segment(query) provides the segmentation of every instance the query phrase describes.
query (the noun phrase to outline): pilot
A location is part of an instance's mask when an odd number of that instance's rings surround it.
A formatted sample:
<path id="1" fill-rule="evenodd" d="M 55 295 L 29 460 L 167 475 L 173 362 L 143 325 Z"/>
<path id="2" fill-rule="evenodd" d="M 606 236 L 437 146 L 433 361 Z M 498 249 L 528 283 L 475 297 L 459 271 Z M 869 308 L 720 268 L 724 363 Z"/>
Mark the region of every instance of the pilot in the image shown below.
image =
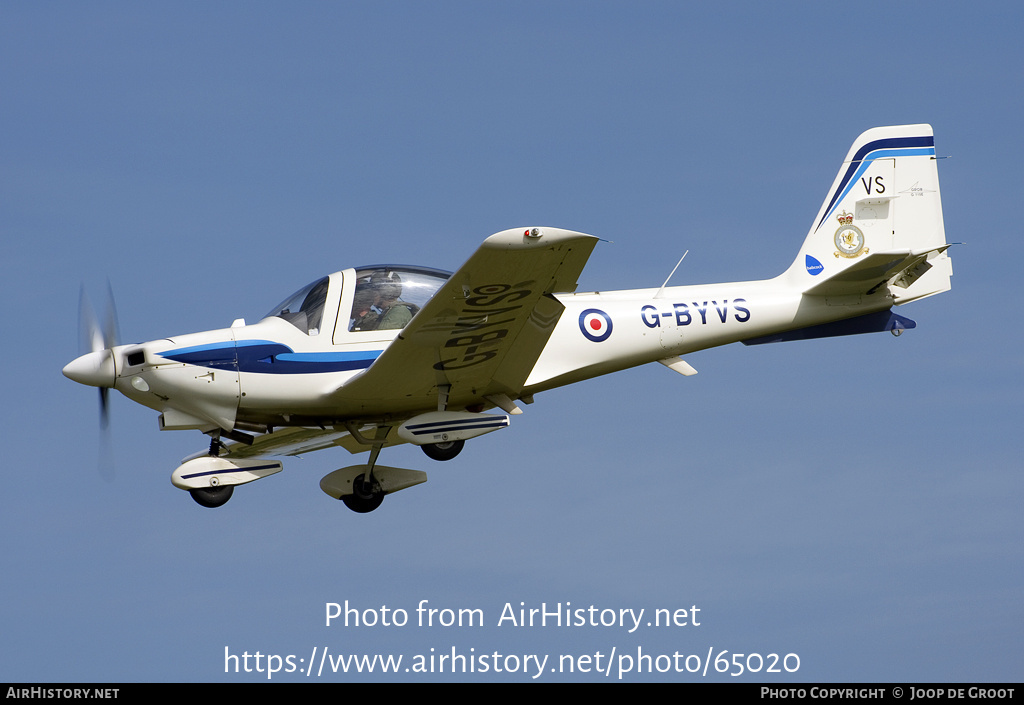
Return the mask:
<path id="1" fill-rule="evenodd" d="M 374 307 L 379 297 L 375 288 L 364 283 L 359 283 L 354 294 L 352 311 L 349 328 L 350 331 L 367 331 L 376 330 L 380 322 L 380 313 Z"/>
<path id="2" fill-rule="evenodd" d="M 377 328 L 383 330 L 402 329 L 408 324 L 412 317 L 419 308 L 415 305 L 401 300 L 402 290 L 402 279 L 397 273 L 389 271 L 385 272 L 381 271 L 374 274 L 371 279 L 371 285 L 378 295 L 376 307 L 380 312 L 380 320 Z"/>

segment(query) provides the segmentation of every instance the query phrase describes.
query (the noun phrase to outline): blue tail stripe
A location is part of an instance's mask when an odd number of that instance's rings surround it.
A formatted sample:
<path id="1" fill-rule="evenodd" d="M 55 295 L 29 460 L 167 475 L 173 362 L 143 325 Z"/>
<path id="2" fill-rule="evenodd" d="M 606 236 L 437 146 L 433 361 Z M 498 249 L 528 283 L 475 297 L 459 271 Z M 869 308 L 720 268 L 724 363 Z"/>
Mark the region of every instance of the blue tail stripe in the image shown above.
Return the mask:
<path id="1" fill-rule="evenodd" d="M 859 177 L 874 159 L 904 156 L 934 156 L 934 136 L 921 136 L 919 137 L 889 138 L 870 142 L 859 149 L 855 155 L 821 219 L 815 228 L 816 231 L 829 217 Z"/>

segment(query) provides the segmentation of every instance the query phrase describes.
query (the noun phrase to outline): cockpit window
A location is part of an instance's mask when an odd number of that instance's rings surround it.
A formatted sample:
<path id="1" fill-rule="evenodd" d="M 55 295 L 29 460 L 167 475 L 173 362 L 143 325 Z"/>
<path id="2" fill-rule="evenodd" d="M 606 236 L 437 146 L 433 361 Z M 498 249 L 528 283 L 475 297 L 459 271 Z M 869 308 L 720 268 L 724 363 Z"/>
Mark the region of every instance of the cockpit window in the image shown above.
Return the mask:
<path id="1" fill-rule="evenodd" d="M 329 278 L 325 277 L 304 287 L 269 312 L 266 317 L 279 317 L 289 322 L 308 335 L 318 335 L 320 330 L 329 283 Z"/>
<path id="2" fill-rule="evenodd" d="M 394 330 L 404 328 L 418 311 L 450 277 L 451 273 L 446 271 L 419 267 L 380 265 L 356 269 L 356 285 L 349 325 L 349 331 Z"/>

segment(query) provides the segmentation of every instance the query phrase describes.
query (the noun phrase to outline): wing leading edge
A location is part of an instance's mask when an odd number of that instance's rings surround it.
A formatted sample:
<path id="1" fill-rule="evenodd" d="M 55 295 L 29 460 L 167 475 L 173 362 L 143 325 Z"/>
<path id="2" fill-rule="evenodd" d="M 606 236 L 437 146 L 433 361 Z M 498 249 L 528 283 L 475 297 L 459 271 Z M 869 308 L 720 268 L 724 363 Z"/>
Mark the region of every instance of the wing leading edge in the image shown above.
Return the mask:
<path id="1" fill-rule="evenodd" d="M 599 238 L 554 227 L 506 230 L 487 238 L 476 251 L 427 302 L 396 339 L 366 371 L 337 390 L 334 395 L 339 404 L 369 414 L 391 414 L 431 407 L 445 388 L 450 406 L 464 406 L 482 402 L 484 397 L 503 395 L 515 400 L 565 308 L 550 294 L 574 292 L 578 278 Z"/>

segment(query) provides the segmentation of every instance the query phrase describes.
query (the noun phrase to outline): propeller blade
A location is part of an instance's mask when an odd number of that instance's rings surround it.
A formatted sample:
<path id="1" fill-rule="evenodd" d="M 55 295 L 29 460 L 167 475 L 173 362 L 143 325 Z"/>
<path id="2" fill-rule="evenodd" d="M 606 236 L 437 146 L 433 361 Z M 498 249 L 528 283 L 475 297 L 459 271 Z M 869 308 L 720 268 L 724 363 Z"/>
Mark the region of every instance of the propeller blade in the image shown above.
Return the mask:
<path id="1" fill-rule="evenodd" d="M 100 476 L 105 482 L 110 483 L 115 480 L 114 457 L 112 440 L 109 421 L 109 389 L 100 387 L 100 435 L 98 451 L 97 466 Z"/>
<path id="2" fill-rule="evenodd" d="M 103 330 L 103 339 L 105 348 L 112 348 L 118 345 L 120 338 L 118 320 L 112 287 L 109 280 L 107 282 L 107 304 Z"/>
<path id="3" fill-rule="evenodd" d="M 108 429 L 109 425 L 109 388 L 99 388 L 100 425 L 101 429 L 104 430 Z"/>
<path id="4" fill-rule="evenodd" d="M 107 347 L 104 343 L 104 337 L 95 312 L 88 297 L 83 284 L 80 290 L 79 313 L 79 352 L 99 352 Z"/>

